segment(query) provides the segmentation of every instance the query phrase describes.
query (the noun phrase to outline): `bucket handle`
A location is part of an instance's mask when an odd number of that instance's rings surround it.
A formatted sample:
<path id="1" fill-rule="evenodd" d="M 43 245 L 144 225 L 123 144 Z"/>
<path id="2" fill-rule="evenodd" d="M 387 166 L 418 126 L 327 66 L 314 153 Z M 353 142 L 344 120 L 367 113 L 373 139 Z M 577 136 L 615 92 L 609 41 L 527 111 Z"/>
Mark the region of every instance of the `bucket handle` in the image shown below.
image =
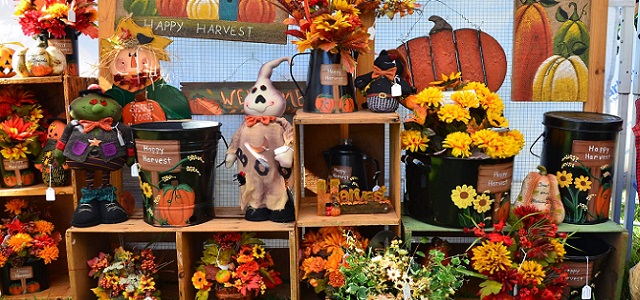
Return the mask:
<path id="1" fill-rule="evenodd" d="M 536 140 L 534 141 L 529 150 L 532 155 L 540 159 L 541 157 L 541 156 L 533 152 L 533 150 L 532 150 L 535 145 L 539 140 L 542 136 L 543 138 L 543 134 L 540 134 Z"/>
<path id="2" fill-rule="evenodd" d="M 223 134 L 221 133 L 220 132 L 220 136 L 225 144 L 227 151 L 229 147 L 228 143 L 225 138 Z M 221 163 L 216 166 L 216 169 L 223 165 L 225 162 L 224 158 Z M 226 151 L 225 152 L 226 154 Z"/>
<path id="3" fill-rule="evenodd" d="M 292 80 L 302 95 L 304 97 L 305 97 L 305 93 L 304 92 L 297 81 L 296 80 L 293 74 L 293 70 L 294 62 L 295 57 L 299 55 L 309 55 L 312 53 L 308 52 L 304 52 L 306 53 L 298 53 L 294 55 L 291 57 L 290 70 L 290 75 Z"/>

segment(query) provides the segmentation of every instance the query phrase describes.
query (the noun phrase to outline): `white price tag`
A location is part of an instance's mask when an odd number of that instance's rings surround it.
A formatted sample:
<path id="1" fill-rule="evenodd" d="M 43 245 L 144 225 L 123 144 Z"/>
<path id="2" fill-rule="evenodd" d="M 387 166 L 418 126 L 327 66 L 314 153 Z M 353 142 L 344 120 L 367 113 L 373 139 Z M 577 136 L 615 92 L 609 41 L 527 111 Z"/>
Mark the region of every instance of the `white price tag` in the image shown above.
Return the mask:
<path id="1" fill-rule="evenodd" d="M 138 165 L 139 164 L 136 163 L 132 164 L 131 169 L 131 177 L 137 177 L 139 176 Z"/>
<path id="2" fill-rule="evenodd" d="M 400 85 L 401 84 L 395 83 L 391 86 L 391 96 L 394 97 L 398 97 L 402 95 L 402 89 Z"/>
<path id="3" fill-rule="evenodd" d="M 48 187 L 45 193 L 46 201 L 55 201 L 55 191 L 52 187 Z"/>
<path id="4" fill-rule="evenodd" d="M 404 300 L 411 300 L 411 292 L 410 287 L 406 282 L 403 288 L 403 296 Z"/>
<path id="5" fill-rule="evenodd" d="M 67 17 L 68 21 L 72 22 L 76 22 L 75 4 L 75 0 L 74 2 L 73 0 L 70 6 L 68 11 L 68 15 Z"/>
<path id="6" fill-rule="evenodd" d="M 592 290 L 590 286 L 589 285 L 585 285 L 582 289 L 582 292 L 581 299 L 592 299 Z"/>

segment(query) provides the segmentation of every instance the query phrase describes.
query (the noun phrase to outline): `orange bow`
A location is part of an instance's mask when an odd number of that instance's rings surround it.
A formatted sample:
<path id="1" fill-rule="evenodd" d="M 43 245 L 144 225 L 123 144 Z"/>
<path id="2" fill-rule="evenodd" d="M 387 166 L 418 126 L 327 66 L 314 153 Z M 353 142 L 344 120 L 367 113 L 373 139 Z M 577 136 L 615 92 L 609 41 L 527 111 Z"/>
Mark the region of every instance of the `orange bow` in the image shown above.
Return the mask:
<path id="1" fill-rule="evenodd" d="M 378 67 L 374 65 L 373 68 L 372 79 L 378 78 L 378 77 L 382 76 L 387 78 L 391 81 L 393 82 L 396 74 L 397 67 L 393 67 L 389 69 L 385 70 L 383 70 Z"/>
<path id="2" fill-rule="evenodd" d="M 270 122 L 275 120 L 277 118 L 274 116 L 258 116 L 246 115 L 245 117 L 245 121 L 248 127 L 251 127 L 259 122 L 267 126 Z"/>
<path id="3" fill-rule="evenodd" d="M 79 122 L 84 128 L 82 132 L 87 133 L 98 127 L 106 131 L 111 131 L 112 129 L 111 125 L 113 122 L 113 118 L 109 117 L 107 117 L 98 121 L 80 120 Z"/>

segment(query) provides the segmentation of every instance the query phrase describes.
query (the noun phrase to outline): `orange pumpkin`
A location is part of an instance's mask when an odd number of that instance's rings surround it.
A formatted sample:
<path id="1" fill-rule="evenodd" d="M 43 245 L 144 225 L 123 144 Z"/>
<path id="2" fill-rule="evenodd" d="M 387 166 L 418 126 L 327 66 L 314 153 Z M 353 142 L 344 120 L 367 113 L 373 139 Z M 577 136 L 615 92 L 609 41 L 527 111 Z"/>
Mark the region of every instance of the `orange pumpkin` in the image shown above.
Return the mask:
<path id="1" fill-rule="evenodd" d="M 340 216 L 341 214 L 341 210 L 339 205 L 336 205 L 332 206 L 330 213 L 331 216 Z"/>
<path id="2" fill-rule="evenodd" d="M 351 98 L 347 97 L 340 100 L 340 108 L 342 111 L 343 112 L 353 112 L 355 107 L 353 106 L 355 106 L 354 102 L 356 102 Z"/>
<path id="3" fill-rule="evenodd" d="M 330 97 L 327 97 L 323 95 L 318 95 L 320 96 L 316 97 L 315 105 L 318 110 L 319 111 L 323 113 L 331 113 L 334 111 L 335 103 L 334 99 Z"/>
<path id="4" fill-rule="evenodd" d="M 516 10 L 514 25 L 513 63 L 512 74 L 512 99 L 516 101 L 532 101 L 533 91 L 534 77 L 540 65 L 549 57 L 553 54 L 553 49 L 552 30 L 550 21 L 545 9 L 541 4 L 533 0 L 526 0 L 523 5 Z"/>
<path id="5" fill-rule="evenodd" d="M 595 209 L 589 209 L 594 213 L 597 218 L 609 218 L 609 213 L 610 201 L 612 190 L 611 186 L 608 182 L 599 187 L 598 191 L 595 198 Z"/>
<path id="6" fill-rule="evenodd" d="M 34 293 L 40 291 L 40 286 L 39 282 L 35 281 L 30 281 L 27 285 L 26 287 L 27 293 Z"/>
<path id="7" fill-rule="evenodd" d="M 502 199 L 496 199 L 496 200 L 493 205 L 493 212 L 492 219 L 494 224 L 498 223 L 502 220 L 506 223 L 508 219 L 510 210 L 511 203 L 510 202 L 510 197 L 502 197 Z"/>
<path id="8" fill-rule="evenodd" d="M 177 226 L 184 226 L 187 224 L 187 220 L 193 215 L 193 211 L 195 200 L 195 194 L 192 188 L 186 184 L 177 184 L 175 185 L 169 185 L 164 187 L 159 203 L 156 206 L 156 210 L 161 220 L 165 220 L 168 225 Z"/>
<path id="9" fill-rule="evenodd" d="M 0 78 L 14 77 L 16 73 L 12 65 L 12 57 L 15 52 L 16 51 L 4 45 L 5 44 L 0 44 Z"/>
<path id="10" fill-rule="evenodd" d="M 23 289 L 21 284 L 11 284 L 9 288 L 9 294 L 12 295 L 19 295 L 23 293 Z"/>
<path id="11" fill-rule="evenodd" d="M 188 17 L 187 10 L 187 0 L 156 0 L 157 10 L 159 15 L 162 16 L 175 17 L 186 18 Z"/>
<path id="12" fill-rule="evenodd" d="M 35 176 L 34 172 L 23 172 L 25 171 L 21 172 L 21 178 L 23 186 L 28 186 L 33 184 L 35 180 Z"/>
<path id="13" fill-rule="evenodd" d="M 15 175 L 13 174 L 7 174 L 3 176 L 3 181 L 6 187 L 14 187 L 17 185 L 17 181 Z"/>
<path id="14" fill-rule="evenodd" d="M 407 82 L 415 82 L 415 87 L 419 91 L 429 86 L 431 82 L 441 79 L 441 74 L 450 74 L 454 72 L 462 72 L 464 80 L 484 82 L 490 90 L 495 91 L 499 89 L 505 79 L 507 68 L 506 56 L 502 47 L 493 37 L 484 32 L 469 28 L 453 30 L 450 24 L 438 16 L 432 16 L 428 19 L 435 24 L 429 35 L 412 39 L 397 48 L 402 61 L 410 62 L 410 66 L 404 76 Z"/>
<path id="15" fill-rule="evenodd" d="M 122 119 L 123 123 L 129 126 L 135 124 L 159 121 L 167 121 L 166 115 L 162 107 L 155 101 L 146 98 L 146 91 L 137 93 L 135 101 L 129 103 L 124 106 L 122 112 Z"/>
<path id="16" fill-rule="evenodd" d="M 267 0 L 240 0 L 238 4 L 238 21 L 242 22 L 263 23 L 270 23 L 274 21 L 276 13 L 274 4 Z"/>
<path id="17" fill-rule="evenodd" d="M 195 98 L 190 101 L 189 102 L 191 110 L 193 114 L 210 115 L 220 115 L 223 113 L 222 108 L 219 103 L 215 100 L 210 100 L 203 98 Z"/>

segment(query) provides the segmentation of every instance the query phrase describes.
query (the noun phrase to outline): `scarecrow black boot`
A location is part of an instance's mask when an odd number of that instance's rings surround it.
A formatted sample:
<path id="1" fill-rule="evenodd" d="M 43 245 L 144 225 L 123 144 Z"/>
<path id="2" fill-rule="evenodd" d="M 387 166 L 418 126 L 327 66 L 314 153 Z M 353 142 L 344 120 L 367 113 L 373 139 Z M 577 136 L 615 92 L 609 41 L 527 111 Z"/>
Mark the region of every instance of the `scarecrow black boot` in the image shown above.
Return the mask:
<path id="1" fill-rule="evenodd" d="M 293 200 L 293 196 L 290 190 L 287 189 L 288 200 L 282 210 L 274 210 L 270 211 L 269 218 L 272 222 L 284 223 L 291 222 L 295 221 L 295 212 Z"/>
<path id="2" fill-rule="evenodd" d="M 74 213 L 71 223 L 72 226 L 77 227 L 91 227 L 100 224 L 101 218 L 100 210 L 97 198 L 97 190 L 85 187 L 81 189 L 82 197 L 79 204 Z"/>
<path id="3" fill-rule="evenodd" d="M 115 192 L 115 187 L 111 186 L 102 187 L 98 190 L 99 192 L 98 198 L 99 200 L 99 206 L 101 221 L 104 224 L 112 224 L 124 222 L 128 219 L 128 215 L 122 207 L 117 201 L 117 198 Z"/>
<path id="4" fill-rule="evenodd" d="M 245 215 L 245 219 L 249 221 L 264 221 L 269 220 L 269 210 L 266 208 L 259 208 L 257 209 L 250 206 L 246 209 Z"/>

